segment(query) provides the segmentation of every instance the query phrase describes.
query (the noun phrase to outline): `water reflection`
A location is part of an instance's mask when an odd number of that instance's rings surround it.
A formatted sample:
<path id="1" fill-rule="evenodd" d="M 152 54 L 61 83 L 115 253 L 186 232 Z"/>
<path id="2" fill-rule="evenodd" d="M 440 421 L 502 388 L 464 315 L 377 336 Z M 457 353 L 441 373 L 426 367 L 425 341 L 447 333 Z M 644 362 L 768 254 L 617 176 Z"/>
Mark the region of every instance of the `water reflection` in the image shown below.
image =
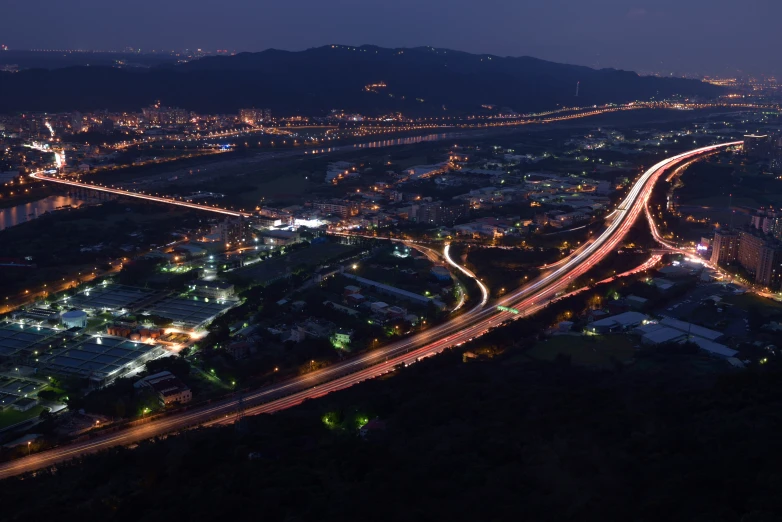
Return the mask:
<path id="1" fill-rule="evenodd" d="M 43 199 L 9 208 L 0 209 L 0 230 L 26 222 L 39 217 L 45 213 L 69 206 L 78 206 L 85 202 L 82 200 L 67 196 L 50 196 Z"/>

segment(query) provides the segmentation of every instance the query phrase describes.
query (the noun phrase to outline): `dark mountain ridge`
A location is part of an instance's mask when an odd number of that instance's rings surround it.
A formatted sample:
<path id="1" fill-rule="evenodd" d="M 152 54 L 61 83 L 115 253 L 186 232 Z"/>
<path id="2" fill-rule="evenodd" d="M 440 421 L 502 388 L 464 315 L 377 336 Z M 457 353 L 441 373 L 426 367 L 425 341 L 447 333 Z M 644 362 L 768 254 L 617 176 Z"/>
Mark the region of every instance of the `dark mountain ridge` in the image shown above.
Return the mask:
<path id="1" fill-rule="evenodd" d="M 337 109 L 374 115 L 397 111 L 410 115 L 449 116 L 479 113 L 483 104 L 525 112 L 569 106 L 668 98 L 673 95 L 711 97 L 722 92 L 721 88 L 698 81 L 670 78 L 642 77 L 633 72 L 561 64 L 529 57 L 502 57 L 423 47 L 408 49 L 389 49 L 372 46 L 325 46 L 298 52 L 270 49 L 262 52 L 209 57 L 183 64 L 164 64 L 153 68 L 134 70 L 103 67 L 74 67 L 51 70 L 27 70 L 16 73 L 0 73 L 0 112 L 90 110 L 105 108 L 112 110 L 135 110 L 159 99 L 165 104 L 208 113 L 232 113 L 243 107 L 269 107 L 277 114 L 319 115 Z M 364 86 L 384 81 L 386 87 L 365 91 Z M 580 81 L 579 96 L 575 97 L 576 83 Z"/>

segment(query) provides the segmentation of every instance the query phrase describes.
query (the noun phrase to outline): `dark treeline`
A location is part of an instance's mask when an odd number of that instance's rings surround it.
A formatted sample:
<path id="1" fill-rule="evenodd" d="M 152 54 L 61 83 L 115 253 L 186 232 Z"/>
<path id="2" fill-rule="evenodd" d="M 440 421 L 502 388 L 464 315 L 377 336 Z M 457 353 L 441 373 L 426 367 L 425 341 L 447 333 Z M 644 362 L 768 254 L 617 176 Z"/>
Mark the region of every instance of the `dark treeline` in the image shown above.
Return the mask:
<path id="1" fill-rule="evenodd" d="M 774 521 L 782 510 L 777 462 L 782 455 L 782 379 L 778 368 L 733 373 L 687 349 L 639 353 L 635 366 L 600 372 L 572 367 L 565 361 L 543 364 L 525 359 L 522 345 L 488 361 L 464 363 L 456 351 L 415 365 L 386 380 L 374 381 L 272 416 L 245 418 L 235 427 L 196 430 L 160 441 L 144 442 L 135 450 L 117 449 L 57 468 L 57 472 L 3 482 L 4 520 L 255 520 L 375 520 L 698 521 Z M 377 416 L 387 427 L 361 439 L 355 427 Z"/>

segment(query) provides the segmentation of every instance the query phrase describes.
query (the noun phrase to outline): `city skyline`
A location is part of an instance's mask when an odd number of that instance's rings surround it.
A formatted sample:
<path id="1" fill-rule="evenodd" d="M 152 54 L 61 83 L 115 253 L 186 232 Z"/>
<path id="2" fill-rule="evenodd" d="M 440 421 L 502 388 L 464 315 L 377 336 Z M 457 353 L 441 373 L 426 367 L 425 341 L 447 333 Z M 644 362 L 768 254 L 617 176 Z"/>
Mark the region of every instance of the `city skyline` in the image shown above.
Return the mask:
<path id="1" fill-rule="evenodd" d="M 187 10 L 175 0 L 160 6 L 144 0 L 133 10 L 88 0 L 75 9 L 65 3 L 42 0 L 36 2 L 2 1 L 4 11 L 11 14 L 0 21 L 1 43 L 13 49 L 73 49 L 112 50 L 132 47 L 144 50 L 202 48 L 256 52 L 270 48 L 297 50 L 331 44 L 359 45 L 368 44 L 391 47 L 430 46 L 503 56 L 532 56 L 548 60 L 601 68 L 610 67 L 649 72 L 669 72 L 675 74 L 778 74 L 779 66 L 762 51 L 782 45 L 782 38 L 773 25 L 782 13 L 782 6 L 759 1 L 746 2 L 738 11 L 726 1 L 676 3 L 672 0 L 632 4 L 611 0 L 584 2 L 557 0 L 538 6 L 497 1 L 478 6 L 465 2 L 445 5 L 435 1 L 415 2 L 404 0 L 391 7 L 374 2 L 347 2 L 328 7 L 308 0 L 296 5 L 256 5 L 239 0 L 218 10 L 204 1 L 187 2 Z"/>

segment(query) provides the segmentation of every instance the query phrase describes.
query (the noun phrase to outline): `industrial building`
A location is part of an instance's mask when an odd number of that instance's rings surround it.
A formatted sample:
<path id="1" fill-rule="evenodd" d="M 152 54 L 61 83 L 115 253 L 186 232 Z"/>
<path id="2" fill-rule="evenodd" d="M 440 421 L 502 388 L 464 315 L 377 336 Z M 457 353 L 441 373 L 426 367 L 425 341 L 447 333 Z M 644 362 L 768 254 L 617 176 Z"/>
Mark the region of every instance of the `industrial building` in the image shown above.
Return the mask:
<path id="1" fill-rule="evenodd" d="M 287 246 L 301 241 L 300 234 L 297 232 L 285 230 L 268 230 L 263 232 L 262 236 L 264 245 L 275 246 Z"/>
<path id="2" fill-rule="evenodd" d="M 157 395 L 161 404 L 165 406 L 176 404 L 184 404 L 192 401 L 192 390 L 177 377 L 168 371 L 163 371 L 146 377 L 134 383 L 134 388 L 141 389 L 150 389 Z"/>
<path id="3" fill-rule="evenodd" d="M 227 300 L 233 298 L 235 295 L 235 288 L 233 284 L 225 282 L 217 281 L 197 280 L 192 287 L 198 294 L 208 297 L 210 297 L 221 300 Z"/>
<path id="4" fill-rule="evenodd" d="M 697 345 L 702 350 L 712 356 L 722 358 L 732 358 L 739 352 L 715 341 L 723 337 L 721 332 L 712 330 L 687 322 L 664 316 L 659 322 L 647 324 L 634 329 L 634 333 L 641 335 L 642 343 L 646 345 L 655 346 L 663 344 L 691 342 Z"/>
<path id="5" fill-rule="evenodd" d="M 61 319 L 63 325 L 67 328 L 85 328 L 87 325 L 88 316 L 86 312 L 82 310 L 71 310 L 62 314 Z"/>
<path id="6" fill-rule="evenodd" d="M 191 296 L 189 297 L 170 297 L 163 300 L 146 309 L 145 312 L 170 319 L 174 322 L 174 325 L 195 330 L 207 324 L 238 303 L 234 301 L 227 301 L 206 297 Z"/>
<path id="7" fill-rule="evenodd" d="M 591 334 L 602 334 L 625 331 L 638 326 L 648 319 L 647 315 L 641 313 L 631 311 L 620 314 L 595 321 L 589 324 L 586 329 L 586 333 Z"/>
<path id="8" fill-rule="evenodd" d="M 0 357 L 17 361 L 23 361 L 27 359 L 34 359 L 36 355 L 51 347 L 55 347 L 61 343 L 64 336 L 63 331 L 59 329 L 36 325 L 27 324 L 19 322 L 0 322 Z"/>
<path id="9" fill-rule="evenodd" d="M 47 384 L 34 380 L 23 377 L 0 376 L 0 411 L 4 410 L 9 407 L 22 411 L 35 406 L 37 402 L 34 398 L 40 390 L 46 388 Z"/>
<path id="10" fill-rule="evenodd" d="M 124 285 L 105 283 L 85 290 L 73 296 L 64 298 L 61 303 L 66 306 L 76 308 L 90 312 L 99 312 L 103 311 L 118 312 L 123 310 L 128 311 L 133 311 L 158 298 L 160 294 L 152 290 Z"/>
<path id="11" fill-rule="evenodd" d="M 81 334 L 69 339 L 46 353 L 39 355 L 39 374 L 69 378 L 73 377 L 87 379 L 92 387 L 101 387 L 110 384 L 118 378 L 127 376 L 142 368 L 147 361 L 160 357 L 166 353 L 160 345 L 135 342 L 119 337 Z"/>

